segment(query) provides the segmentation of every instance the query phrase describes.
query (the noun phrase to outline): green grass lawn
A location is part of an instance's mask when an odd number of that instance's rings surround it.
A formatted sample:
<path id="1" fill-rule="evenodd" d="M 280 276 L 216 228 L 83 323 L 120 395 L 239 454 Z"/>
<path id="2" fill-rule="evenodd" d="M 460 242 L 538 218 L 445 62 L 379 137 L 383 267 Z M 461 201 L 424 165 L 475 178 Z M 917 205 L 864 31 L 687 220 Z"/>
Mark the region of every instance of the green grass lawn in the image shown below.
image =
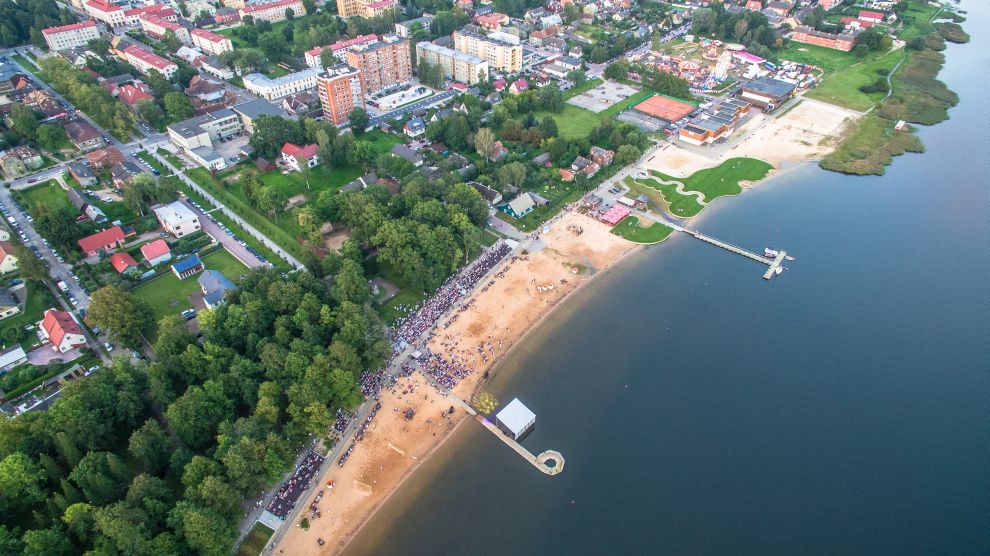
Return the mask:
<path id="1" fill-rule="evenodd" d="M 613 117 L 631 107 L 654 95 L 656 93 L 644 89 L 609 107 L 598 113 L 566 103 L 561 113 L 553 113 L 546 111 L 538 111 L 533 114 L 539 122 L 547 115 L 553 117 L 557 124 L 559 136 L 571 139 L 585 137 L 604 119 Z M 690 102 L 679 99 L 683 102 Z"/>
<path id="2" fill-rule="evenodd" d="M 186 309 L 193 308 L 189 296 L 200 290 L 197 281 L 199 274 L 181 280 L 170 271 L 132 290 L 133 294 L 149 304 L 153 312 L 156 324 L 159 319 L 168 314 L 177 314 Z M 246 267 L 223 248 L 203 257 L 202 260 L 206 269 L 219 270 L 232 281 L 236 281 L 240 276 L 249 272 Z M 153 343 L 157 332 L 153 329 L 147 336 L 148 340 Z"/>
<path id="3" fill-rule="evenodd" d="M 161 163 L 150 154 L 145 151 L 139 151 L 136 156 L 143 161 L 149 165 L 153 168 L 160 172 L 161 176 L 171 175 L 171 172 L 166 169 Z"/>
<path id="4" fill-rule="evenodd" d="M 698 214 L 704 207 L 697 201 L 695 197 L 678 193 L 675 186 L 671 184 L 664 184 L 652 179 L 637 180 L 627 177 L 625 182 L 632 190 L 638 190 L 650 197 L 651 201 L 659 204 L 672 215 L 684 218 L 689 218 Z M 655 196 L 657 191 L 660 195 L 661 201 Z M 647 192 L 652 190 L 653 193 Z"/>
<path id="5" fill-rule="evenodd" d="M 65 190 L 54 180 L 50 180 L 36 185 L 20 191 L 27 203 L 27 208 L 34 218 L 38 216 L 39 207 L 45 206 L 50 210 L 65 209 L 73 213 L 77 212 L 69 201 Z"/>
<path id="6" fill-rule="evenodd" d="M 17 328 L 19 341 L 25 351 L 35 344 L 37 340 L 34 331 L 26 331 L 23 327 L 34 323 L 42 319 L 44 311 L 56 305 L 48 289 L 43 286 L 27 282 L 27 298 L 24 310 L 19 314 L 3 319 L 0 323 L 0 338 L 7 337 L 6 329 Z M 6 347 L 6 341 L 3 346 Z"/>
<path id="7" fill-rule="evenodd" d="M 30 60 L 19 54 L 16 54 L 11 57 L 16 61 L 26 70 L 33 73 L 38 69 L 37 65 Z"/>
<path id="8" fill-rule="evenodd" d="M 603 83 L 602 79 L 595 78 L 589 79 L 580 85 L 571 88 L 563 93 L 564 100 L 567 100 L 597 87 Z"/>
<path id="9" fill-rule="evenodd" d="M 827 75 L 823 81 L 816 87 L 808 92 L 805 96 L 854 110 L 865 111 L 883 99 L 887 93 L 881 92 L 867 94 L 860 91 L 859 87 L 873 83 L 878 79 L 886 78 L 877 73 L 878 69 L 891 70 L 902 59 L 904 52 L 899 49 L 862 61 L 858 61 L 835 72 Z"/>
<path id="10" fill-rule="evenodd" d="M 374 129 L 370 131 L 360 133 L 355 136 L 356 140 L 365 141 L 369 142 L 376 150 L 376 152 L 380 154 L 389 152 L 393 146 L 404 142 L 402 137 L 384 132 L 378 129 Z"/>
<path id="11" fill-rule="evenodd" d="M 684 189 L 688 191 L 700 191 L 704 196 L 706 202 L 710 202 L 716 198 L 721 196 L 738 194 L 743 192 L 739 182 L 744 180 L 755 181 L 764 178 L 773 167 L 769 164 L 760 160 L 749 158 L 732 158 L 725 161 L 717 167 L 698 171 L 686 178 L 680 179 L 654 171 L 650 173 L 666 180 L 676 180 L 684 184 Z"/>
<path id="12" fill-rule="evenodd" d="M 644 227 L 639 217 L 635 216 L 628 216 L 621 222 L 612 229 L 612 233 L 635 243 L 648 244 L 653 244 L 661 242 L 669 236 L 674 230 L 668 226 L 655 222 L 650 222 L 649 225 Z"/>
<path id="13" fill-rule="evenodd" d="M 248 203 L 238 183 L 231 183 L 228 188 L 223 188 L 215 182 L 209 172 L 203 168 L 195 168 L 184 173 L 230 209 L 234 211 L 242 218 L 284 249 L 296 257 L 301 258 L 306 250 L 295 239 L 291 229 L 298 229 L 298 224 L 293 221 L 291 214 L 283 215 L 277 224 L 271 220 Z"/>
<path id="14" fill-rule="evenodd" d="M 253 526 L 244 540 L 238 548 L 237 552 L 237 556 L 258 556 L 262 551 L 274 533 L 274 531 L 260 522 L 256 522 Z"/>

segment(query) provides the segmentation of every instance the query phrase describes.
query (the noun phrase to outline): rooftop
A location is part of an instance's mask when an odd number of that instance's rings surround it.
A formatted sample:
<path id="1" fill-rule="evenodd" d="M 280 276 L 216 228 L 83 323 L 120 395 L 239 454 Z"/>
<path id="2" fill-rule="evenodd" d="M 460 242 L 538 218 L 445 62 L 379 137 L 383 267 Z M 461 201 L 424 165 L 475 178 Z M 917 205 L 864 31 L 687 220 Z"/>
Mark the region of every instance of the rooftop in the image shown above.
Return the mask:
<path id="1" fill-rule="evenodd" d="M 280 116 L 284 114 L 277 106 L 263 99 L 259 99 L 235 105 L 230 109 L 245 118 L 253 119 L 261 115 L 276 115 Z"/>
<path id="2" fill-rule="evenodd" d="M 273 79 L 259 73 L 254 73 L 243 76 L 243 80 L 246 84 L 250 82 L 258 87 L 269 88 L 290 84 L 295 82 L 317 76 L 323 72 L 322 68 L 306 68 L 306 69 Z"/>
<path id="3" fill-rule="evenodd" d="M 42 32 L 45 35 L 49 35 L 72 31 L 85 28 L 94 27 L 96 26 L 96 22 L 92 20 L 87 20 L 80 22 L 67 25 L 51 27 L 43 29 Z"/>
<path id="4" fill-rule="evenodd" d="M 417 48 L 441 55 L 446 56 L 472 64 L 480 64 L 484 62 L 481 58 L 449 48 L 440 46 L 427 41 L 422 41 L 417 44 Z"/>
<path id="5" fill-rule="evenodd" d="M 163 69 L 172 66 L 176 66 L 176 64 L 155 54 L 141 48 L 136 45 L 131 45 L 124 49 L 125 53 L 138 59 L 152 66 L 157 69 Z"/>

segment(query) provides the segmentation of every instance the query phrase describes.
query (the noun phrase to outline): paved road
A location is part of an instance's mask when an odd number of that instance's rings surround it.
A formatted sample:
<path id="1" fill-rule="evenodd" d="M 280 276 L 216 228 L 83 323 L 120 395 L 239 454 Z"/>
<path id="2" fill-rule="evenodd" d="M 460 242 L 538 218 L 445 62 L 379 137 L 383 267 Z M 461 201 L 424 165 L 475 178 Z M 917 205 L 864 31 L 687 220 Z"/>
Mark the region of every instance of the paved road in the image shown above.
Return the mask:
<path id="1" fill-rule="evenodd" d="M 418 110 L 424 109 L 439 103 L 445 102 L 461 93 L 454 91 L 444 91 L 433 96 L 402 107 L 372 118 L 369 121 L 369 129 L 374 127 L 383 122 L 392 121 L 402 115 L 414 112 Z"/>
<path id="2" fill-rule="evenodd" d="M 206 200 L 212 204 L 225 215 L 229 217 L 245 231 L 266 246 L 296 269 L 304 268 L 303 264 L 273 241 L 244 220 L 235 212 L 216 199 L 167 160 L 155 151 L 149 150 L 153 157 Z"/>
<path id="3" fill-rule="evenodd" d="M 201 224 L 202 230 L 224 246 L 225 249 L 232 254 L 248 267 L 253 269 L 259 267 L 268 265 L 252 253 L 244 246 L 239 243 L 233 236 L 227 234 L 224 230 L 219 227 L 217 223 L 210 219 L 208 215 L 191 204 L 190 199 L 182 199 L 181 202 L 197 215 Z"/>

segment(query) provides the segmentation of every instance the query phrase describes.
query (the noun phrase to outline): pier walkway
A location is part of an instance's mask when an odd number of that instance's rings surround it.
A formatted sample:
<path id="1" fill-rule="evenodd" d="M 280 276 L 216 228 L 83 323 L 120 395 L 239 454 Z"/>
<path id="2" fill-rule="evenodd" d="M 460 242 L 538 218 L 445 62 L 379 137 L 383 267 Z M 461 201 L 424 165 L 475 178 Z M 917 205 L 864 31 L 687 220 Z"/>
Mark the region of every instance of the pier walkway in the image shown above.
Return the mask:
<path id="1" fill-rule="evenodd" d="M 763 276 L 764 279 L 769 280 L 775 275 L 780 273 L 781 264 L 787 256 L 787 251 L 780 251 L 773 259 L 747 250 L 693 230 L 684 228 L 681 230 L 700 240 L 733 253 L 750 259 L 760 263 L 768 265 L 768 269 Z"/>
<path id="2" fill-rule="evenodd" d="M 475 415 L 475 419 L 525 459 L 542 472 L 549 475 L 556 475 L 563 471 L 564 463 L 564 459 L 561 453 L 552 450 L 548 450 L 543 452 L 537 456 L 533 454 L 515 440 L 510 437 L 501 431 L 497 426 L 482 415 Z"/>

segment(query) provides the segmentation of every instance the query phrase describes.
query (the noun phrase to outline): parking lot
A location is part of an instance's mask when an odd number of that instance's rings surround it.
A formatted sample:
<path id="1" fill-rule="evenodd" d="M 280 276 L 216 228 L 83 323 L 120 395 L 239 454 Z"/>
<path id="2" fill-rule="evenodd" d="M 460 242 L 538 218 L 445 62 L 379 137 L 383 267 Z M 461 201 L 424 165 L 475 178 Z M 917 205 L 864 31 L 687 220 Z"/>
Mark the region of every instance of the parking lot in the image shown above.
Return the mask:
<path id="1" fill-rule="evenodd" d="M 236 236 L 231 230 L 221 223 L 214 220 L 211 215 L 204 212 L 202 207 L 187 197 L 181 201 L 198 216 L 203 231 L 212 237 L 237 259 L 250 268 L 254 268 L 269 265 L 259 254 Z"/>

